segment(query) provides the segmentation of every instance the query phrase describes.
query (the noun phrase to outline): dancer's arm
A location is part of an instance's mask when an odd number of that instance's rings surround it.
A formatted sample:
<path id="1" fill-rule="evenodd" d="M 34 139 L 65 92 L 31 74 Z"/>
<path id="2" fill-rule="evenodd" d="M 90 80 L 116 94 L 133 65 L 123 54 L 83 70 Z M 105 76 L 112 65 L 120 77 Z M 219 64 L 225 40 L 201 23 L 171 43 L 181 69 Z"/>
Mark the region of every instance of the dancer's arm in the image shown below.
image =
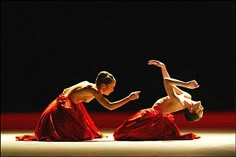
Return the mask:
<path id="1" fill-rule="evenodd" d="M 161 68 L 162 74 L 164 79 L 165 78 L 170 78 L 170 76 L 166 68 L 165 64 L 157 60 L 149 60 L 148 63 L 148 65 L 153 65 Z"/>
<path id="2" fill-rule="evenodd" d="M 106 108 L 110 110 L 113 110 L 118 108 L 124 105 L 130 101 L 135 100 L 139 98 L 139 95 L 140 91 L 136 91 L 131 93 L 126 97 L 117 101 L 111 102 L 100 93 L 96 90 L 93 89 L 93 88 L 91 88 L 87 90 L 91 90 L 88 92 L 91 92 L 99 103 Z"/>
<path id="3" fill-rule="evenodd" d="M 163 79 L 166 78 L 170 78 L 170 76 L 164 63 L 161 62 L 157 60 L 149 60 L 148 64 L 151 65 L 153 65 L 161 68 Z M 172 87 L 174 91 L 178 95 L 184 94 L 184 96 L 190 98 L 191 100 L 191 95 L 188 93 L 182 90 L 175 85 L 172 85 Z"/>
<path id="4" fill-rule="evenodd" d="M 175 91 L 173 90 L 173 86 L 179 86 L 187 88 L 192 89 L 198 88 L 199 86 L 197 82 L 198 81 L 193 80 L 186 82 L 172 78 L 164 78 L 164 85 L 167 93 L 170 97 L 175 95 Z"/>

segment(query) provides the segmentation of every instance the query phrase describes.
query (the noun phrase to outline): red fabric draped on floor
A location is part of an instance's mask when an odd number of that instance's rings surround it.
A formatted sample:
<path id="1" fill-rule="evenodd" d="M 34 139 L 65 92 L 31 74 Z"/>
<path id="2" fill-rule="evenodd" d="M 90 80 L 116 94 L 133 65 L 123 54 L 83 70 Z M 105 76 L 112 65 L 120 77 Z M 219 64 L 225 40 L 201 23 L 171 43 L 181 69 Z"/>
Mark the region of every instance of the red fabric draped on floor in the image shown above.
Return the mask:
<path id="1" fill-rule="evenodd" d="M 32 140 L 47 141 L 73 141 L 90 140 L 96 138 L 102 138 L 102 135 L 99 130 L 95 125 L 93 121 L 82 103 L 77 104 L 73 104 L 70 100 L 62 95 L 60 95 L 57 99 L 53 100 L 44 111 L 41 116 L 36 126 L 34 135 L 29 135 L 17 136 L 15 140 L 23 140 L 28 141 Z"/>
<path id="2" fill-rule="evenodd" d="M 141 110 L 136 113 L 123 122 L 120 126 L 116 128 L 113 135 L 115 140 L 190 140 L 200 138 L 200 137 L 192 133 L 182 134 L 181 134 L 179 129 L 177 125 L 175 124 L 174 119 L 172 114 L 165 115 L 161 114 L 158 106 L 154 106 L 154 107 L 146 109 Z"/>

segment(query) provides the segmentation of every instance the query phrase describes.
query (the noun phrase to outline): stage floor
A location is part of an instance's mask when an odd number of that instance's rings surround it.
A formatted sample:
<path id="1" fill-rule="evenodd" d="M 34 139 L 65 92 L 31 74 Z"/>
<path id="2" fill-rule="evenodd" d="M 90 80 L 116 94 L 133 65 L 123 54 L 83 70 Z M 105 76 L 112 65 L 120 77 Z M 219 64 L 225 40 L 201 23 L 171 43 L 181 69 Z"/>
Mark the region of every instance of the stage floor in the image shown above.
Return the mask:
<path id="1" fill-rule="evenodd" d="M 182 130 L 181 133 L 193 132 L 202 137 L 200 139 L 190 140 L 182 140 L 160 141 L 114 141 L 111 130 L 101 130 L 108 137 L 89 141 L 73 142 L 53 142 L 31 141 L 15 141 L 15 136 L 26 134 L 31 134 L 34 132 L 28 131 L 1 131 L 1 156 L 5 157 L 20 156 L 29 157 L 45 156 L 49 157 L 54 156 L 94 156 L 92 157 L 101 156 L 120 156 L 118 157 L 127 156 L 155 156 L 160 157 L 173 156 L 177 157 L 190 156 L 197 156 L 231 157 L 235 156 L 235 129 L 227 130 L 218 130 L 215 129 L 211 130 Z"/>
<path id="2" fill-rule="evenodd" d="M 113 138 L 113 131 L 122 121 L 132 114 L 123 112 L 121 113 L 113 112 L 99 113 L 95 112 L 90 114 L 98 128 L 100 128 L 101 132 L 107 136 L 107 138 L 97 139 L 91 141 L 71 142 L 60 142 L 24 141 L 15 141 L 15 136 L 27 134 L 32 134 L 35 126 L 39 118 L 41 113 L 1 113 L 1 156 L 6 157 L 15 157 L 19 156 L 26 157 L 34 157 L 43 156 L 47 157 L 56 156 L 58 157 L 63 156 L 91 156 L 95 157 L 99 156 L 104 157 L 121 156 L 139 156 L 146 157 L 150 156 L 155 157 L 166 157 L 170 156 L 179 157 L 189 156 L 196 157 L 202 156 L 223 157 L 235 157 L 235 112 L 205 112 L 203 119 L 198 122 L 192 123 L 187 123 L 182 114 L 175 114 L 175 120 L 180 129 L 181 133 L 185 133 L 192 132 L 202 137 L 200 139 L 190 140 L 155 141 L 115 141 Z"/>

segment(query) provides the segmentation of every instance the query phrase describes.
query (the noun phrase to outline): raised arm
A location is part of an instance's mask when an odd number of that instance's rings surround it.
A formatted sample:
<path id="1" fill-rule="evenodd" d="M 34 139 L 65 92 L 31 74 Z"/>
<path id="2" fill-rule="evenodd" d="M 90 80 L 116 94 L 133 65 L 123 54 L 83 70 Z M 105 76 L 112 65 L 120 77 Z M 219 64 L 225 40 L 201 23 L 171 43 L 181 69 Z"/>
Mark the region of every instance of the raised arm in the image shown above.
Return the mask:
<path id="1" fill-rule="evenodd" d="M 148 65 L 153 65 L 161 68 L 162 74 L 164 79 L 165 78 L 169 78 L 170 76 L 166 68 L 165 64 L 157 60 L 149 60 L 148 63 Z"/>
<path id="2" fill-rule="evenodd" d="M 172 78 L 164 78 L 165 82 L 166 82 L 171 85 L 174 86 L 179 86 L 187 88 L 192 89 L 198 88 L 199 86 L 196 80 L 193 80 L 186 82 Z"/>
<path id="3" fill-rule="evenodd" d="M 170 78 L 170 76 L 164 63 L 161 62 L 157 60 L 149 60 L 148 63 L 148 65 L 153 65 L 161 68 L 163 79 L 166 78 Z M 191 98 L 191 95 L 188 93 L 182 90 L 175 85 L 172 84 L 172 87 L 175 93 L 179 95 L 182 94 L 184 94 L 185 97 Z"/>
<path id="4" fill-rule="evenodd" d="M 164 78 L 164 86 L 166 91 L 169 97 L 170 96 L 172 98 L 176 98 L 176 96 L 175 92 L 173 88 L 173 86 L 179 86 L 187 88 L 192 89 L 198 88 L 199 86 L 197 82 L 198 81 L 193 80 L 186 82 L 179 80 L 171 78 Z"/>

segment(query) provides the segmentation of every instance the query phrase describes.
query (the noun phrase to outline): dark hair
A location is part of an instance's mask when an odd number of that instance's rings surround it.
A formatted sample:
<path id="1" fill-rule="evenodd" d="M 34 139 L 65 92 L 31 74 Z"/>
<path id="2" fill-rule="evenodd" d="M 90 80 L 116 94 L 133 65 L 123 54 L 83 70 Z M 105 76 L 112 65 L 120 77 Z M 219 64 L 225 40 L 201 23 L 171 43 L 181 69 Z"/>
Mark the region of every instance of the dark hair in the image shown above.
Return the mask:
<path id="1" fill-rule="evenodd" d="M 201 114 L 194 112 L 190 112 L 187 108 L 185 109 L 184 110 L 184 115 L 186 120 L 192 122 L 200 120 L 202 117 L 201 115 L 200 117 Z"/>
<path id="2" fill-rule="evenodd" d="M 102 71 L 100 72 L 99 72 L 96 78 L 96 81 L 95 82 L 97 86 L 98 86 L 103 83 L 107 85 L 114 81 L 115 81 L 115 80 L 114 76 L 110 73 L 106 71 Z"/>

